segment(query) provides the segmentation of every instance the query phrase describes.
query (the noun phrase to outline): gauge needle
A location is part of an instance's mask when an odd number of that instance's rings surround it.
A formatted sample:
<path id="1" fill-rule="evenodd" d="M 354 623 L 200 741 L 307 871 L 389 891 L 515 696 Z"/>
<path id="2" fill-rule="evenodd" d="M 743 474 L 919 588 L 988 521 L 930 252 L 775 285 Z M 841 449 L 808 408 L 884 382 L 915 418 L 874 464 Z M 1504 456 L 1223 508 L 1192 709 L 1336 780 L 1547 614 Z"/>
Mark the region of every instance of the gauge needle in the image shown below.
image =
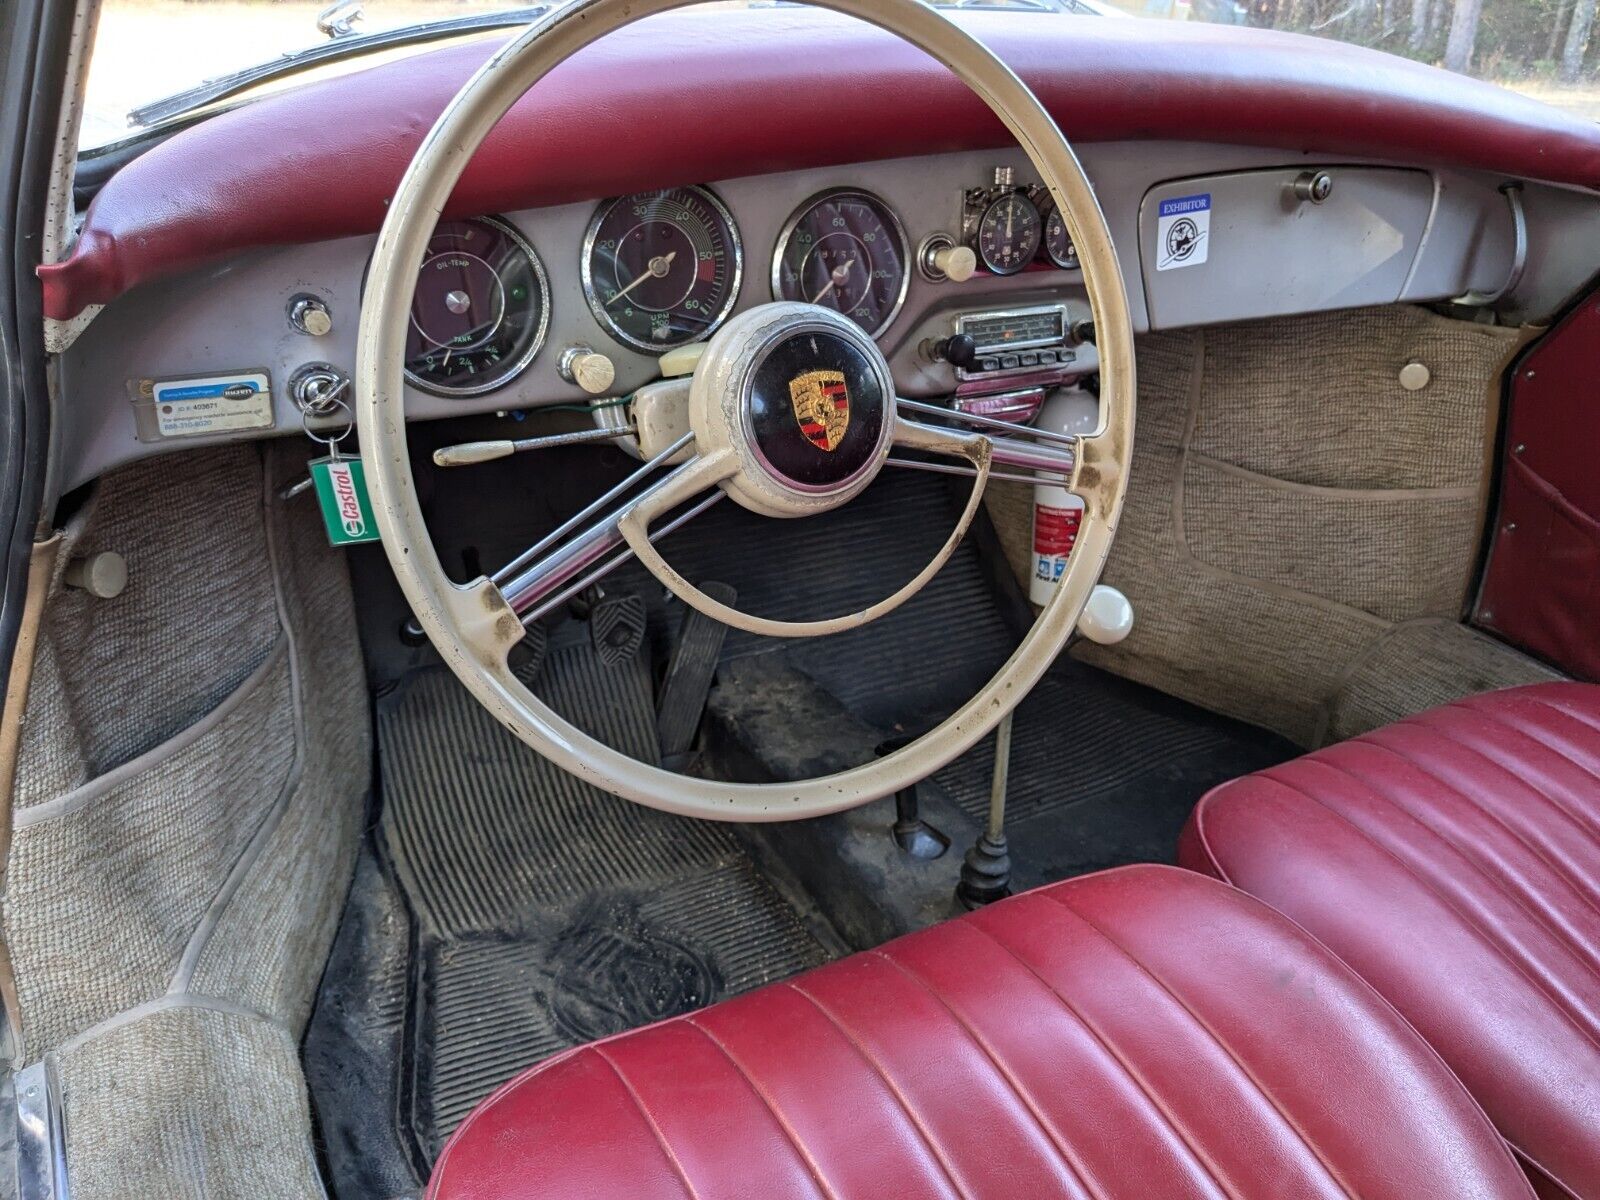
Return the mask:
<path id="1" fill-rule="evenodd" d="M 1014 219 L 1017 205 L 1010 203 L 1007 207 L 1007 217 L 1006 238 L 1009 243 L 1013 235 Z"/>
<path id="2" fill-rule="evenodd" d="M 608 301 L 607 306 L 614 304 L 650 278 L 664 278 L 669 272 L 677 251 L 672 251 L 663 256 L 657 256 L 650 259 L 646 269 L 642 274 Z"/>
<path id="3" fill-rule="evenodd" d="M 841 287 L 847 282 L 850 268 L 854 266 L 855 260 L 849 260 L 833 270 L 828 284 L 812 298 L 811 303 L 818 303 L 836 288 Z"/>

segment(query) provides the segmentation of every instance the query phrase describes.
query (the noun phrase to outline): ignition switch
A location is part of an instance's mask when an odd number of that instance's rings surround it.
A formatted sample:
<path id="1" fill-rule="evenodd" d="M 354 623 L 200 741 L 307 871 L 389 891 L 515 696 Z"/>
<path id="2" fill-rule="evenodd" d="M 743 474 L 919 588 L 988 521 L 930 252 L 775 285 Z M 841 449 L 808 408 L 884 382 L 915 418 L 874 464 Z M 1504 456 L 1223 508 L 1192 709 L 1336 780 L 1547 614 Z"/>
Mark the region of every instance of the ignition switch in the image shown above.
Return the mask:
<path id="1" fill-rule="evenodd" d="M 349 376 L 337 367 L 325 362 L 315 362 L 301 365 L 290 377 L 288 383 L 288 395 L 301 413 L 312 418 L 330 416 L 336 409 L 351 382 Z"/>

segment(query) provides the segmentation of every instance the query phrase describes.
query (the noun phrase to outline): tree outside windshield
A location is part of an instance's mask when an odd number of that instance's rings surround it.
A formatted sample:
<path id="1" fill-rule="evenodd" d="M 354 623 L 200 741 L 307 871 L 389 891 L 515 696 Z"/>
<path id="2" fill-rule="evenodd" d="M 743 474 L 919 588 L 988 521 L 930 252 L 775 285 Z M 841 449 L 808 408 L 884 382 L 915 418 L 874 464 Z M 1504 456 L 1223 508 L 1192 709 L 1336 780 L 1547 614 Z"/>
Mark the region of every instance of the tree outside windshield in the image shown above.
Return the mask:
<path id="1" fill-rule="evenodd" d="M 1036 14 L 1038 20 L 1187 20 L 1287 30 L 1364 45 L 1499 83 L 1595 120 L 1600 118 L 1600 54 L 1590 46 L 1597 0 L 966 0 L 962 7 L 1060 9 Z M 317 26 L 327 4 L 284 0 L 105 0 L 91 65 L 81 145 L 86 150 L 125 139 L 136 132 L 126 115 L 136 108 L 207 80 L 330 40 Z M 350 27 L 358 34 L 524 6 L 532 0 L 371 0 Z M 775 0 L 723 0 L 719 7 L 771 7 Z M 367 57 L 318 71 L 349 71 L 381 60 Z M 275 86 L 293 86 L 316 76 L 298 75 Z M 472 36 L 504 38 L 505 32 Z"/>

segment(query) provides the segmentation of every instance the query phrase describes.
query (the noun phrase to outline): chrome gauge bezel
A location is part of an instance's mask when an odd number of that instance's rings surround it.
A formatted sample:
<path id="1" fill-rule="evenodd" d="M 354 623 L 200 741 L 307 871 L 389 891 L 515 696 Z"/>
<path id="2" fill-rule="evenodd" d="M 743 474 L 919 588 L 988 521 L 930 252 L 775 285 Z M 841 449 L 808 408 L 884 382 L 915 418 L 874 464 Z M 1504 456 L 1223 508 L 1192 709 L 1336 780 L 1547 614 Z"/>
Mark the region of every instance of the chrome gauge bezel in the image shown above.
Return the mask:
<path id="1" fill-rule="evenodd" d="M 580 250 L 580 282 L 585 301 L 603 331 L 621 345 L 653 356 L 707 339 L 723 325 L 737 305 L 743 281 L 744 260 L 740 230 L 730 210 L 710 188 L 703 185 L 683 185 L 614 197 L 598 205 L 587 226 Z M 729 232 L 733 261 L 733 271 L 727 298 L 702 333 L 686 340 L 655 342 L 637 338 L 621 329 L 599 301 L 592 274 L 592 255 L 600 226 L 617 205 L 651 192 L 681 191 L 697 193 L 723 218 Z"/>
<path id="2" fill-rule="evenodd" d="M 887 214 L 900 251 L 903 269 L 897 296 L 887 316 L 876 329 L 865 331 L 875 340 L 887 331 L 898 317 L 908 297 L 911 276 L 915 268 L 905 227 L 897 211 L 880 196 L 861 188 L 844 186 L 825 189 L 809 197 L 795 209 L 783 227 L 773 253 L 770 276 L 771 296 L 776 301 L 785 300 L 781 288 L 782 265 L 787 248 L 802 219 L 816 206 L 826 200 L 844 197 L 859 198 L 875 205 Z"/>
<path id="3" fill-rule="evenodd" d="M 506 235 L 531 263 L 533 276 L 537 284 L 540 316 L 534 336 L 526 350 L 506 368 L 504 374 L 487 382 L 469 386 L 448 385 L 426 380 L 405 367 L 404 377 L 410 385 L 429 394 L 447 398 L 469 398 L 487 394 L 508 386 L 526 371 L 543 347 L 548 335 L 551 313 L 551 291 L 545 267 L 531 243 L 512 222 L 503 217 L 486 215 L 452 219 L 452 223 L 490 225 Z"/>

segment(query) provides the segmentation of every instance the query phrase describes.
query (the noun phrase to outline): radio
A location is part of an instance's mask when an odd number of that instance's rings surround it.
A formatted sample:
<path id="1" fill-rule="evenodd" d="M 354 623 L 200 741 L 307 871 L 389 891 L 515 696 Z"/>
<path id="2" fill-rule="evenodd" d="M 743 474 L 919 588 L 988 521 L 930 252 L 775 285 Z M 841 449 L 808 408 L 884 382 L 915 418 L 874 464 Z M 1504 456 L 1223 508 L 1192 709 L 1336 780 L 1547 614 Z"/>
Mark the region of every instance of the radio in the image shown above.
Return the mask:
<path id="1" fill-rule="evenodd" d="M 939 346 L 940 355 L 954 366 L 959 380 L 988 380 L 1013 374 L 1060 371 L 1073 365 L 1076 357 L 1068 313 L 1065 305 L 1049 305 L 1005 311 L 962 314 L 956 318 L 956 333 Z"/>

